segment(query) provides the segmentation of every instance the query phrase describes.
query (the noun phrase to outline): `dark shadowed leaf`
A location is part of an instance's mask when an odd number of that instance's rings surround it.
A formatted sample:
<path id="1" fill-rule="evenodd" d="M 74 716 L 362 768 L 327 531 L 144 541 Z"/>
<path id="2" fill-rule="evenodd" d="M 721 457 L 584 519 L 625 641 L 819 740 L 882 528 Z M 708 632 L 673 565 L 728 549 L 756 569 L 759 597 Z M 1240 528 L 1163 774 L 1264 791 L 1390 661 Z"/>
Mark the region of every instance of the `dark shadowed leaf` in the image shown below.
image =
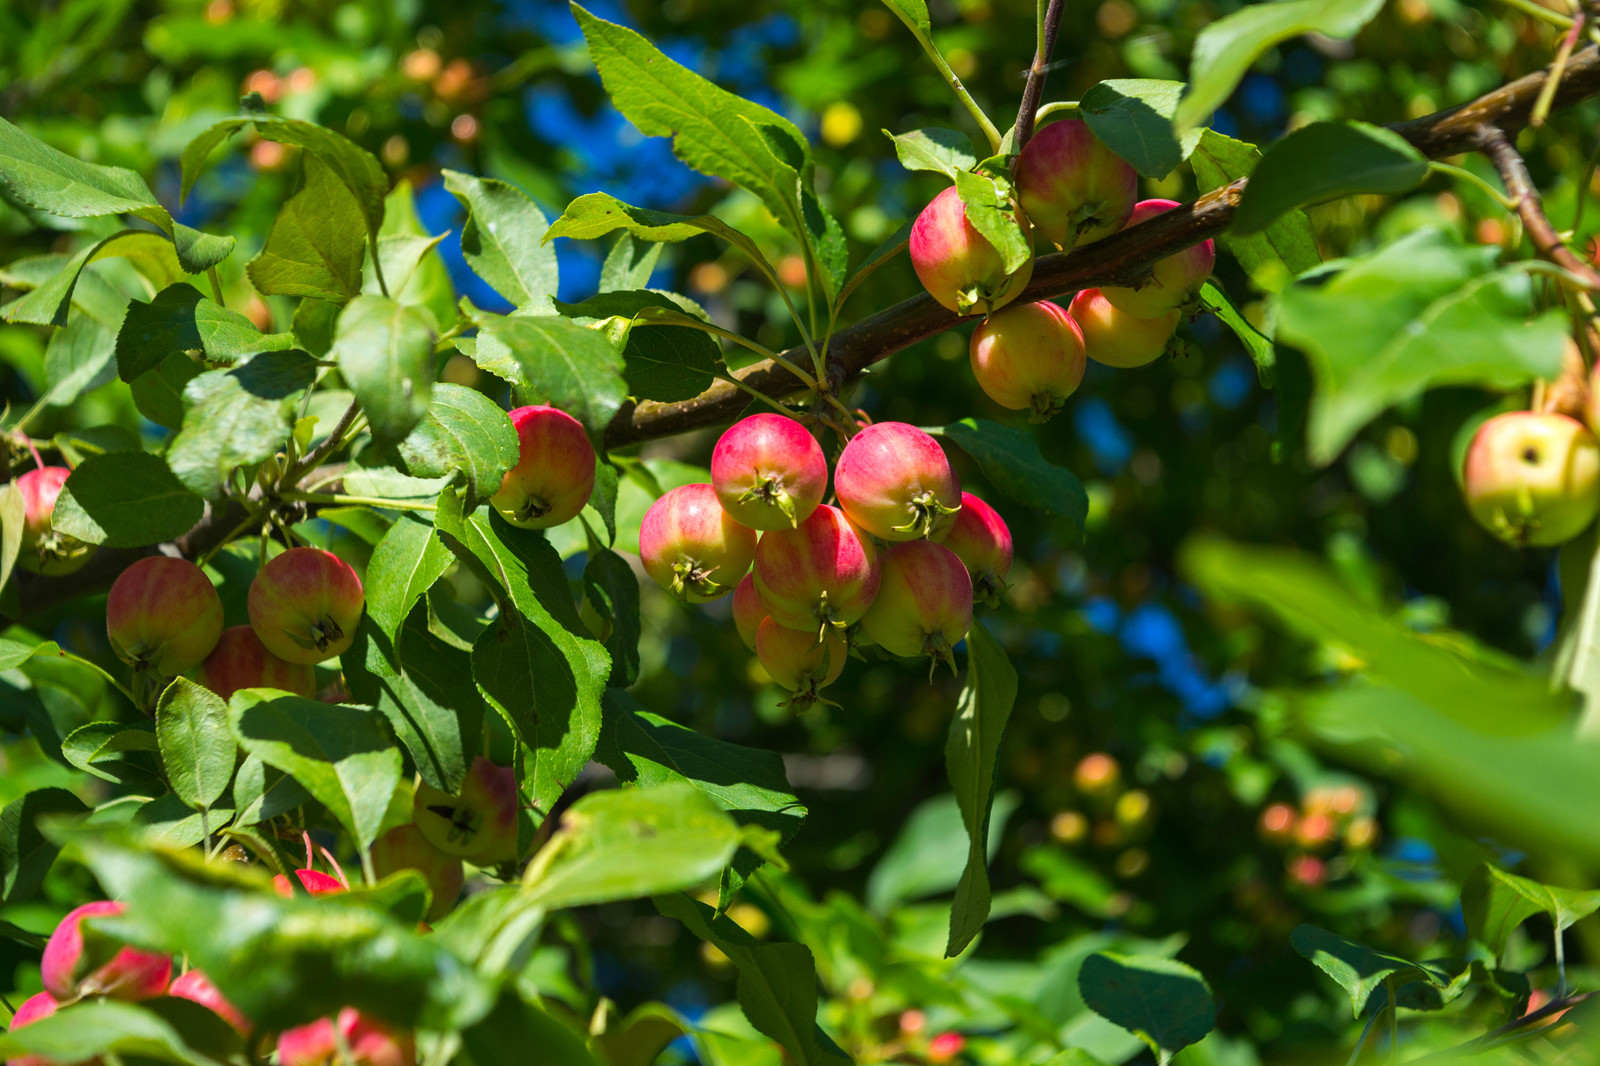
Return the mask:
<path id="1" fill-rule="evenodd" d="M 74 794 L 62 788 L 44 788 L 29 792 L 0 810 L 0 899 L 9 904 L 25 902 L 37 893 L 59 850 L 59 845 L 45 837 L 38 829 L 38 818 L 88 813 L 89 808 Z"/>
<path id="2" fill-rule="evenodd" d="M 1147 956 L 1124 956 L 1101 951 L 1085 959 L 1079 972 L 1078 986 L 1085 1003 L 1098 1014 L 1141 1037 L 1158 1056 L 1168 1055 L 1202 1039 L 1215 1025 L 1216 1009 L 1209 987 L 1199 973 L 1176 960 Z"/>
<path id="3" fill-rule="evenodd" d="M 1047 461 L 1040 453 L 1034 436 L 1028 431 L 982 419 L 969 418 L 941 427 L 930 427 L 929 432 L 944 436 L 958 445 L 978 464 L 984 475 L 995 488 L 1027 506 L 1068 517 L 1079 532 L 1083 529 L 1087 511 L 1087 495 L 1080 481 L 1068 470 Z"/>
<path id="4" fill-rule="evenodd" d="M 161 457 L 143 452 L 119 451 L 88 457 L 68 478 L 57 501 L 52 521 L 54 528 L 83 542 L 118 547 L 139 547 L 175 538 L 190 530 L 205 512 L 202 500 L 182 484 Z"/>
<path id="5" fill-rule="evenodd" d="M 1395 195 L 1409 191 L 1428 174 L 1428 160 L 1394 131 L 1360 122 L 1315 122 L 1295 130 L 1270 147 L 1253 172 L 1233 220 L 1232 229 L 1243 236 L 1259 232 L 1281 216 L 1295 209 L 1359 193 Z"/>
<path id="6" fill-rule="evenodd" d="M 167 458 L 173 472 L 191 491 L 207 499 L 217 499 L 235 468 L 268 459 L 288 442 L 294 400 L 314 382 L 316 362 L 302 351 L 262 353 L 231 369 L 210 371 L 196 376 L 185 386 L 184 399 L 188 408 L 181 429 L 170 446 Z"/>
<path id="7" fill-rule="evenodd" d="M 1005 652 L 981 623 L 975 622 L 967 635 L 968 675 L 945 746 L 946 769 L 969 839 L 968 855 L 952 908 L 947 957 L 954 957 L 967 947 L 988 919 L 991 899 L 987 863 L 987 846 L 999 745 L 1017 695 L 1018 677 Z"/>
<path id="8" fill-rule="evenodd" d="M 1098 139 L 1147 178 L 1163 179 L 1192 153 L 1201 136 L 1200 130 L 1188 131 L 1180 138 L 1171 124 L 1185 85 L 1180 82 L 1155 79 L 1124 79 L 1099 82 L 1084 93 L 1080 101 L 1083 119 Z"/>

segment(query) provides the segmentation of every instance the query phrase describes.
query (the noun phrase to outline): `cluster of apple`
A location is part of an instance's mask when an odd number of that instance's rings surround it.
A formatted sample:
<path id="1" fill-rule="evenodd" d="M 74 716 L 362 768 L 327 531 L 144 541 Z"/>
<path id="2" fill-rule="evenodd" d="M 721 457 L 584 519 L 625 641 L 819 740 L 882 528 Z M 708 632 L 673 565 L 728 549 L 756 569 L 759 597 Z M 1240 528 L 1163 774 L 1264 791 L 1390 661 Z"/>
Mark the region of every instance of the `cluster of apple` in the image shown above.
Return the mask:
<path id="1" fill-rule="evenodd" d="M 1048 301 L 1019 305 L 1012 303 L 1026 287 L 1033 270 L 1033 258 L 1008 274 L 1001 254 L 972 224 L 955 187 L 942 191 L 919 215 L 910 232 L 909 251 L 915 271 L 932 298 L 950 310 L 987 316 L 971 337 L 970 358 L 975 380 L 996 403 L 1011 410 L 1030 410 L 1035 421 L 1049 418 L 1080 385 L 1088 358 L 1113 367 L 1138 367 L 1154 361 L 1167 348 L 1185 306 L 1192 304 L 1215 263 L 1214 243 L 1208 240 L 1157 262 L 1139 286 L 1080 290 L 1066 309 Z M 1082 120 L 1064 120 L 1042 128 L 1023 148 L 1016 163 L 1017 219 L 1026 233 L 1037 232 L 1058 248 L 1069 249 L 1102 238 L 1179 206 L 1175 200 L 1137 200 L 1137 174 L 1133 167 L 1105 147 Z"/>
<path id="2" fill-rule="evenodd" d="M 850 437 L 833 467 L 833 487 L 838 506 L 823 503 L 830 473 L 821 446 L 800 423 L 782 415 L 758 414 L 743 419 L 724 433 L 712 452 L 710 484 L 689 484 L 671 490 L 652 504 L 640 527 L 640 553 L 645 570 L 656 583 L 683 602 L 704 603 L 732 593 L 735 624 L 768 673 L 803 705 L 839 675 L 851 644 L 876 644 L 891 654 L 952 663 L 951 649 L 969 629 L 974 601 L 995 602 L 1013 557 L 1010 533 L 1000 516 L 982 500 L 962 491 L 944 451 L 927 432 L 900 422 L 869 424 Z"/>
<path id="3" fill-rule="evenodd" d="M 1500 539 L 1517 546 L 1554 546 L 1571 539 L 1586 529 L 1600 512 L 1600 443 L 1593 428 L 1600 425 L 1600 395 L 1593 393 L 1600 380 L 1591 381 L 1591 397 L 1585 422 L 1560 412 L 1516 411 L 1493 416 L 1478 428 L 1467 452 L 1462 473 L 1463 491 L 1470 511 L 1479 524 Z"/>
<path id="4" fill-rule="evenodd" d="M 515 860 L 519 802 L 513 770 L 480 757 L 473 762 L 460 793 L 453 796 L 420 784 L 415 793 L 412 822 L 392 828 L 374 844 L 371 860 L 379 877 L 401 870 L 416 870 L 430 886 L 432 902 L 425 920 L 436 921 L 452 909 L 464 886 L 463 858 L 485 867 Z M 44 990 L 19 1005 L 10 1028 L 25 1026 L 54 1013 L 61 1006 L 92 997 L 136 1001 L 165 995 L 189 999 L 210 1009 L 243 1036 L 250 1036 L 256 1027 L 201 970 L 191 969 L 174 979 L 172 958 L 123 944 L 85 919 L 114 918 L 126 911 L 123 903 L 97 900 L 74 909 L 59 924 L 49 939 L 40 962 Z M 337 1015 L 279 1033 L 276 1042 L 280 1066 L 323 1066 L 336 1060 L 341 1044 L 348 1050 L 347 1066 L 414 1066 L 415 1049 L 412 1035 L 349 1006 Z M 332 874 L 315 869 L 311 839 L 306 835 L 306 864 L 293 872 L 301 888 L 310 896 L 329 896 L 350 890 L 336 859 L 322 848 Z M 36 1055 L 9 1059 L 6 1066 L 51 1066 L 51 1060 Z M 297 892 L 287 875 L 275 876 L 272 889 L 287 899 Z"/>
<path id="5" fill-rule="evenodd" d="M 1347 864 L 1350 855 L 1371 850 L 1376 844 L 1381 833 L 1376 819 L 1363 811 L 1362 793 L 1354 784 L 1334 787 L 1317 787 L 1306 791 L 1299 808 L 1282 802 L 1272 804 L 1263 809 L 1259 821 L 1259 833 L 1268 843 L 1287 849 L 1286 868 L 1292 881 L 1309 888 L 1318 888 Z"/>
<path id="6" fill-rule="evenodd" d="M 47 942 L 41 961 L 42 990 L 22 1003 L 15 1012 L 10 1029 L 18 1029 L 50 1016 L 60 1007 L 88 999 L 103 998 L 136 1002 L 163 996 L 188 999 L 211 1010 L 242 1036 L 250 1036 L 255 1026 L 199 969 L 190 969 L 173 979 L 173 960 L 168 956 L 127 946 L 96 927 L 93 920 L 121 916 L 126 906 L 116 901 L 97 901 L 75 908 L 58 925 Z M 325 1066 L 337 1058 L 341 1044 L 350 1052 L 344 1061 L 353 1066 L 414 1066 L 415 1048 L 412 1036 L 354 1008 L 344 1008 L 336 1018 L 325 1018 L 278 1034 L 276 1044 L 280 1066 Z M 340 881 L 314 870 L 297 871 L 311 894 L 324 894 L 345 889 Z M 52 1066 L 53 1059 L 32 1055 L 9 1058 L 6 1066 Z M 287 881 L 280 877 L 279 893 L 292 894 Z"/>
<path id="7" fill-rule="evenodd" d="M 1142 845 L 1153 830 L 1157 815 L 1151 796 L 1145 790 L 1126 787 L 1119 761 L 1107 752 L 1095 752 L 1084 756 L 1074 768 L 1072 780 L 1080 806 L 1060 809 L 1051 818 L 1048 828 L 1053 839 L 1071 848 L 1087 843 L 1096 848 L 1116 852 L 1112 865 L 1113 871 L 1124 880 L 1137 877 L 1149 868 L 1150 856 Z"/>
<path id="8" fill-rule="evenodd" d="M 113 652 L 132 668 L 136 697 L 157 696 L 171 679 L 193 672 L 197 681 L 225 700 L 241 688 L 270 687 L 310 698 L 316 693 L 313 665 L 339 655 L 351 645 L 364 607 L 364 589 L 355 571 L 334 553 L 315 547 L 294 547 L 274 557 L 255 575 L 246 598 L 249 624 L 223 630 L 223 608 L 215 588 L 199 566 L 186 560 L 157 555 L 135 561 L 115 579 L 107 600 L 107 633 Z"/>

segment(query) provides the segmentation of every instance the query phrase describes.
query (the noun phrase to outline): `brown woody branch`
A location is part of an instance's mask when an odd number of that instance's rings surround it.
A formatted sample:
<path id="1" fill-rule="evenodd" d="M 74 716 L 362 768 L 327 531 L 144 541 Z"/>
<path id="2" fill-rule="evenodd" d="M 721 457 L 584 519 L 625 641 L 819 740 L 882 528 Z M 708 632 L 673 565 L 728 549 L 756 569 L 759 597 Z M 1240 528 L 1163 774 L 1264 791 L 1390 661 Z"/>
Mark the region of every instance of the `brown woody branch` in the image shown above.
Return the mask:
<path id="1" fill-rule="evenodd" d="M 1123 232 L 1068 253 L 1040 257 L 1023 301 L 1054 298 L 1083 288 L 1136 283 L 1153 262 L 1221 233 L 1228 226 L 1246 183 L 1243 178 Z M 1516 80 L 1467 104 L 1391 127 L 1426 155 L 1438 158 L 1481 149 L 1486 126 L 1511 134 L 1525 126 L 1549 75 L 1543 71 Z M 16 584 L 23 617 L 31 617 L 72 600 L 106 589 L 118 573 L 135 559 L 161 550 L 194 559 L 206 553 L 243 519 L 245 512 L 235 503 L 211 511 L 182 539 L 156 548 L 98 550 L 81 571 L 53 579 L 20 573 Z M 834 391 L 876 362 L 962 321 L 922 293 L 836 332 L 829 345 L 827 383 Z M 646 402 L 624 406 L 607 429 L 606 445 L 616 448 L 732 421 L 749 404 L 746 392 L 721 381 L 696 398 L 676 403 Z M 1550 106 L 1567 107 L 1600 91 L 1600 53 L 1592 46 L 1569 58 Z M 798 379 L 768 360 L 738 373 L 747 384 L 770 396 L 790 395 L 802 387 Z M 810 360 L 803 348 L 783 354 L 800 364 Z"/>
<path id="2" fill-rule="evenodd" d="M 1524 160 L 1505 131 L 1495 126 L 1485 126 L 1480 134 L 1481 149 L 1496 169 L 1531 242 L 1541 256 L 1578 278 L 1591 290 L 1600 290 L 1600 275 L 1568 247 L 1544 212 L 1541 197 L 1534 185 Z"/>
<path id="3" fill-rule="evenodd" d="M 1082 248 L 1038 258 L 1030 285 L 1020 300 L 1053 299 L 1080 289 L 1135 282 L 1153 262 L 1225 231 L 1247 182 L 1241 178 L 1186 205 Z M 1525 126 L 1549 74 L 1544 70 L 1515 80 L 1466 104 L 1391 127 L 1428 157 L 1441 158 L 1479 149 L 1486 126 L 1512 133 Z M 922 293 L 836 332 L 829 346 L 828 383 L 834 389 L 883 358 L 956 325 L 961 320 Z M 675 403 L 643 402 L 622 407 L 606 432 L 606 444 L 614 448 L 732 421 L 748 405 L 748 395 L 732 384 L 721 381 L 696 398 Z M 1600 52 L 1592 45 L 1569 59 L 1552 99 L 1552 107 L 1567 107 L 1600 91 Z M 775 364 L 765 360 L 738 374 L 750 386 L 770 396 L 786 396 L 802 388 L 799 382 Z M 793 361 L 809 358 L 802 348 L 783 353 Z"/>
<path id="4" fill-rule="evenodd" d="M 1017 119 L 1014 127 L 1013 148 L 1019 153 L 1033 134 L 1036 115 L 1041 102 L 1048 71 L 1066 0 L 1049 0 L 1040 25 L 1035 55 L 1029 70 Z"/>

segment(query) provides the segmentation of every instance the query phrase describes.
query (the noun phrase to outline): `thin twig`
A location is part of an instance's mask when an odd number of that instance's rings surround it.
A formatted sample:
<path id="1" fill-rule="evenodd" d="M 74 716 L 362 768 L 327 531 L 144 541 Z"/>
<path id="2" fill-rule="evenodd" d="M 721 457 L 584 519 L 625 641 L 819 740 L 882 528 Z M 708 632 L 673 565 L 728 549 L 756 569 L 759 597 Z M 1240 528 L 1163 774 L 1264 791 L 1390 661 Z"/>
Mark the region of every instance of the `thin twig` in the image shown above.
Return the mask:
<path id="1" fill-rule="evenodd" d="M 352 401 L 322 443 L 300 460 L 284 477 L 281 484 L 291 487 L 342 445 L 344 435 L 354 421 L 360 410 L 358 402 Z"/>
<path id="2" fill-rule="evenodd" d="M 1064 0 L 1045 0 L 1038 0 L 1042 11 L 1038 27 L 1038 37 L 1035 56 L 1031 65 L 1014 129 L 1013 148 L 1019 153 L 1033 134 L 1037 111 L 1041 102 L 1050 61 L 1065 5 Z"/>
<path id="3" fill-rule="evenodd" d="M 1537 99 L 1529 120 L 1529 125 L 1536 128 L 1543 125 L 1548 113 L 1555 89 L 1559 84 L 1566 65 L 1585 27 L 1586 19 L 1582 11 L 1578 10 L 1571 25 L 1559 44 L 1551 70 L 1551 75 Z"/>
<path id="4" fill-rule="evenodd" d="M 1544 212 L 1542 201 L 1533 183 L 1525 162 L 1505 131 L 1495 126 L 1485 126 L 1480 133 L 1480 148 L 1488 157 L 1498 172 L 1529 238 L 1540 255 L 1576 277 L 1590 290 L 1600 291 L 1600 275 L 1566 245 Z"/>
<path id="5" fill-rule="evenodd" d="M 910 14 L 899 5 L 890 3 L 889 6 L 908 28 L 954 92 L 964 105 L 984 134 L 989 143 L 992 153 L 1000 150 L 1002 138 L 998 130 L 948 65 L 930 38 Z"/>

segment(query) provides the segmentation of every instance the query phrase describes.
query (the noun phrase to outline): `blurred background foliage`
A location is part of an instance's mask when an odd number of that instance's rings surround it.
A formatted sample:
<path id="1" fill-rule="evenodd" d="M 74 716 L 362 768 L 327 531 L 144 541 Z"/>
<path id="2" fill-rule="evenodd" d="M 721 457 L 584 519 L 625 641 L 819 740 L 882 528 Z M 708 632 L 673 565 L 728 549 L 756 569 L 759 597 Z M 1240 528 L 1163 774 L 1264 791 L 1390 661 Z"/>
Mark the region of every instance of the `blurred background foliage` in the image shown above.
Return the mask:
<path id="1" fill-rule="evenodd" d="M 1018 543 L 1010 593 L 990 622 L 1015 662 L 1023 685 L 1003 748 L 994 860 L 998 912 L 959 981 L 939 987 L 946 906 L 966 849 L 945 784 L 942 749 L 959 682 L 881 661 L 853 662 L 831 693 L 840 704 L 793 717 L 741 647 L 723 605 L 682 609 L 646 583 L 643 705 L 704 731 L 781 753 L 811 818 L 787 851 L 794 874 L 747 895 L 734 917 L 759 935 L 774 927 L 812 942 L 831 1001 L 824 1019 L 850 1049 L 940 1059 L 929 1038 L 949 1027 L 981 1032 L 1009 1014 L 972 1005 L 1019 999 L 1056 1027 L 1085 1016 L 1073 976 L 1083 955 L 1111 943 L 1177 955 L 1206 974 L 1220 1002 L 1220 1034 L 1184 1056 L 1226 1063 L 1349 1047 L 1354 1029 L 1340 992 L 1290 949 L 1288 931 L 1306 920 L 1416 959 L 1460 951 L 1459 882 L 1494 849 L 1406 788 L 1325 763 L 1267 690 L 1334 673 L 1339 662 L 1243 613 L 1210 609 L 1174 572 L 1179 545 L 1198 530 L 1320 554 L 1358 597 L 1426 631 L 1449 624 L 1523 659 L 1551 644 L 1561 592 L 1552 554 L 1507 550 L 1467 519 L 1451 467 L 1459 426 L 1496 399 L 1470 390 L 1436 390 L 1375 420 L 1335 464 L 1316 470 L 1302 456 L 1307 371 L 1300 355 L 1281 349 L 1277 389 L 1264 390 L 1233 336 L 1204 318 L 1183 327 L 1184 355 L 1135 372 L 1094 366 L 1065 413 L 1036 433 L 1044 452 L 1082 477 L 1091 497 L 1088 537 L 991 495 L 969 463 L 965 483 L 1001 506 Z M 14 0 L 0 6 L 0 112 L 75 157 L 138 169 L 181 221 L 240 239 L 221 272 L 229 303 L 282 330 L 290 310 L 255 297 L 241 273 L 298 176 L 293 150 L 261 139 L 236 144 L 179 206 L 178 152 L 252 90 L 275 111 L 340 129 L 411 185 L 419 223 L 434 234 L 460 226 L 460 207 L 437 177 L 442 166 L 503 178 L 525 189 L 553 219 L 572 196 L 600 189 L 643 207 L 720 214 L 782 252 L 785 240 L 752 198 L 684 168 L 661 139 L 643 139 L 607 102 L 567 6 L 554 0 Z M 880 131 L 968 123 L 889 9 L 865 0 L 593 0 L 595 14 L 634 26 L 679 62 L 794 119 L 817 144 L 819 186 L 861 257 L 927 202 L 942 179 L 901 170 Z M 1351 43 L 1297 39 L 1262 60 L 1212 122 L 1219 131 L 1260 144 L 1315 118 L 1397 121 L 1458 103 L 1549 61 L 1555 30 L 1508 7 L 1443 0 L 1396 0 Z M 577 911 L 537 965 L 540 987 L 584 1011 L 597 990 L 625 1007 L 653 996 L 737 1030 L 728 965 L 642 903 Z M 1106 0 L 1068 5 L 1046 99 L 1069 100 L 1104 77 L 1180 78 L 1196 30 L 1239 5 L 1227 0 Z M 1431 224 L 1488 245 L 1517 240 L 1500 208 L 1476 189 L 1437 178 L 1403 201 L 1360 198 L 1312 210 L 1325 259 Z M 933 426 L 971 415 L 1015 422 L 972 385 L 965 328 L 917 345 L 873 369 L 851 401 L 873 416 Z M 959 76 L 997 118 L 1015 106 L 1032 46 L 1034 6 L 1022 0 L 931 0 L 938 44 Z M 774 348 L 795 341 L 780 300 L 736 254 L 703 237 L 666 248 L 653 283 L 689 293 L 722 322 Z M 1522 142 L 1558 227 L 1600 228 L 1600 210 L 1574 218 L 1599 108 L 1593 102 L 1557 115 Z M 0 204 L 0 260 L 81 247 L 102 223 L 41 220 Z M 35 437 L 108 425 L 160 437 L 112 384 L 32 424 Z M 0 390 L 15 410 L 39 395 L 45 338 L 33 327 L 0 326 Z M 69 775 L 15 737 L 0 754 L 0 803 Z M 704 464 L 713 433 L 655 442 L 642 450 L 663 481 L 699 479 L 677 464 Z M 63 644 L 103 656 L 104 638 L 80 604 L 30 623 Z M 910 295 L 916 284 L 905 261 L 880 271 L 853 299 L 846 317 L 859 317 Z M 562 299 L 592 294 L 604 246 L 561 242 Z M 455 293 L 500 311 L 499 298 L 468 272 L 452 235 L 439 248 Z M 65 883 L 0 918 L 44 929 L 78 891 Z M 1225 254 L 1217 277 L 1249 314 L 1260 315 L 1259 295 Z M 1081 1036 L 1111 1060 L 1137 1050 L 1110 1027 Z M 0 945 L 0 987 L 26 988 L 36 978 Z M 93 266 L 111 285 L 150 296 L 120 260 Z M 1195 192 L 1186 168 L 1146 194 L 1188 198 Z M 1513 945 L 1523 964 L 1541 964 L 1549 941 L 1532 936 Z M 443 375 L 493 390 L 467 359 L 455 358 Z M 1568 954 L 1581 962 L 1596 932 L 1581 925 Z M 977 1042 L 954 1054 L 1008 1061 Z"/>

